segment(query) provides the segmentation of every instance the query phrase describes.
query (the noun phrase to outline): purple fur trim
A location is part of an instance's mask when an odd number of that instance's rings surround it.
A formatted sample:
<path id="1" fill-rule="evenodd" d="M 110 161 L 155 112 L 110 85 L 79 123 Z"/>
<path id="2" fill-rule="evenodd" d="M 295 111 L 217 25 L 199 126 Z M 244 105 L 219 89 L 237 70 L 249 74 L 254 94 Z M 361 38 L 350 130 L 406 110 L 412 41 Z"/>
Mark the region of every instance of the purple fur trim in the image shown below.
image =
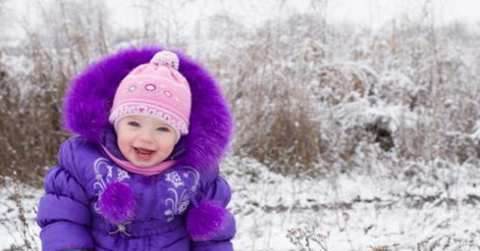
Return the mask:
<path id="1" fill-rule="evenodd" d="M 123 182 L 115 181 L 109 184 L 108 184 L 104 191 L 100 195 L 97 204 L 100 214 L 106 219 L 110 222 L 114 224 L 122 223 L 132 219 L 134 216 L 134 212 L 136 203 L 134 194 L 130 186 Z"/>
<path id="2" fill-rule="evenodd" d="M 188 213 L 186 223 L 187 230 L 194 241 L 203 241 L 212 239 L 216 234 L 223 229 L 226 223 L 228 212 L 220 203 L 213 201 L 204 201 L 199 204 L 198 207 L 192 207 Z"/>
<path id="3" fill-rule="evenodd" d="M 132 70 L 138 65 L 148 62 L 156 52 L 163 49 L 152 47 L 136 48 L 127 49 L 106 57 L 99 61 L 94 63 L 72 80 L 70 87 L 66 95 L 63 109 L 64 119 L 64 127 L 71 132 L 81 135 L 93 142 L 99 142 L 106 131 L 111 130 L 111 125 L 108 121 L 108 116 L 111 108 L 114 95 L 120 81 Z M 197 63 L 178 52 L 180 62 L 179 70 L 189 82 L 192 94 L 192 105 L 190 121 L 189 134 L 181 138 L 182 147 L 185 151 L 175 159 L 178 163 L 195 167 L 204 174 L 203 178 L 216 176 L 218 172 L 217 166 L 227 147 L 232 131 L 233 124 L 229 108 L 215 80 Z"/>

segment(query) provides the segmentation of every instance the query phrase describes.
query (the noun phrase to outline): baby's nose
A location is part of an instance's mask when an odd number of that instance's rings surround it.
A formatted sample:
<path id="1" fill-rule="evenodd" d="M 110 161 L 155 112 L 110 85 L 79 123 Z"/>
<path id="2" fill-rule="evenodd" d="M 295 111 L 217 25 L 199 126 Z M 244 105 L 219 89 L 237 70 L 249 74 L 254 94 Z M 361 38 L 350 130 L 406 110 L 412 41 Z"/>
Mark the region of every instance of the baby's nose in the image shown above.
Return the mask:
<path id="1" fill-rule="evenodd" d="M 151 142 L 153 139 L 153 132 L 152 130 L 144 129 L 145 130 L 141 130 L 139 137 L 142 141 L 149 142 Z"/>

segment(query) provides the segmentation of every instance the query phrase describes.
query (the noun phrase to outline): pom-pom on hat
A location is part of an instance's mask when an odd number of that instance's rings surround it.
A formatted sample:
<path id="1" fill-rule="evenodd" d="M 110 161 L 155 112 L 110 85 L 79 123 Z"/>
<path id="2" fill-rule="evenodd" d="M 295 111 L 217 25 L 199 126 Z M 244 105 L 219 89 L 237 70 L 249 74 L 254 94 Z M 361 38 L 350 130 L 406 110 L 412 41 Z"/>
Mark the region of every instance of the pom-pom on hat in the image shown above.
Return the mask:
<path id="1" fill-rule="evenodd" d="M 191 93 L 188 82 L 182 74 L 178 71 L 179 67 L 179 61 L 178 57 L 175 53 L 168 51 L 160 51 L 153 56 L 149 63 L 140 65 L 131 71 L 120 83 L 115 95 L 112 108 L 110 112 L 109 120 L 115 127 L 122 117 L 133 115 L 144 115 L 153 117 L 161 120 L 176 130 L 178 139 L 182 135 L 188 134 L 189 121 L 191 106 Z"/>

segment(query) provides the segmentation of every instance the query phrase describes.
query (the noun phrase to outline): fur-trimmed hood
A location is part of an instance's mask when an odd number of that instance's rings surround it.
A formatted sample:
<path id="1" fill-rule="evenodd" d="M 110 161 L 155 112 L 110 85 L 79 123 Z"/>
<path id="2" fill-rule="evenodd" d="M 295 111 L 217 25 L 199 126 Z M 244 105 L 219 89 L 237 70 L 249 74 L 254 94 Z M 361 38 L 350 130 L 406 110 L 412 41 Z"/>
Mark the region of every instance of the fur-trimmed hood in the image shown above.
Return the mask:
<path id="1" fill-rule="evenodd" d="M 163 49 L 158 47 L 137 48 L 125 49 L 105 57 L 89 66 L 72 80 L 68 91 L 64 99 L 63 114 L 64 127 L 69 131 L 84 137 L 92 142 L 103 144 L 110 148 L 115 148 L 115 136 L 113 128 L 108 119 L 114 96 L 120 81 L 132 70 L 139 65 L 149 62 L 155 53 Z M 199 64 L 181 53 L 176 52 L 180 60 L 179 71 L 189 82 L 192 95 L 192 104 L 189 130 L 189 134 L 182 137 L 175 149 L 173 154 L 178 163 L 191 166 L 206 174 L 214 175 L 218 174 L 218 164 L 228 145 L 232 130 L 232 120 L 227 103 L 220 90 L 214 78 Z M 118 155 L 122 154 L 116 149 L 112 150 Z"/>

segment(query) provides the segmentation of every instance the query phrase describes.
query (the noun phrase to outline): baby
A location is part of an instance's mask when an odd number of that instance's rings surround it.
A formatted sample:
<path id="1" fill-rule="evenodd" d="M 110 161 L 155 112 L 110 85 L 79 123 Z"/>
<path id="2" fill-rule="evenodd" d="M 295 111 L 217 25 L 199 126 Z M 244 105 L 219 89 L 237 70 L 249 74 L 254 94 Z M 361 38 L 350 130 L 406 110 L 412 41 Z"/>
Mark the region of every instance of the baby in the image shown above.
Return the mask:
<path id="1" fill-rule="evenodd" d="M 65 126 L 76 135 L 66 140 L 60 148 L 58 164 L 47 173 L 45 180 L 45 195 L 41 198 L 38 209 L 37 221 L 41 229 L 42 250 L 116 250 L 213 251 L 233 250 L 231 240 L 235 234 L 235 224 L 233 216 L 226 208 L 231 196 L 229 185 L 219 174 L 218 166 L 230 139 L 232 126 L 231 116 L 225 100 L 213 78 L 198 64 L 179 54 L 157 48 L 141 48 L 124 50 L 105 58 L 89 67 L 74 80 L 65 98 L 63 113 Z"/>

